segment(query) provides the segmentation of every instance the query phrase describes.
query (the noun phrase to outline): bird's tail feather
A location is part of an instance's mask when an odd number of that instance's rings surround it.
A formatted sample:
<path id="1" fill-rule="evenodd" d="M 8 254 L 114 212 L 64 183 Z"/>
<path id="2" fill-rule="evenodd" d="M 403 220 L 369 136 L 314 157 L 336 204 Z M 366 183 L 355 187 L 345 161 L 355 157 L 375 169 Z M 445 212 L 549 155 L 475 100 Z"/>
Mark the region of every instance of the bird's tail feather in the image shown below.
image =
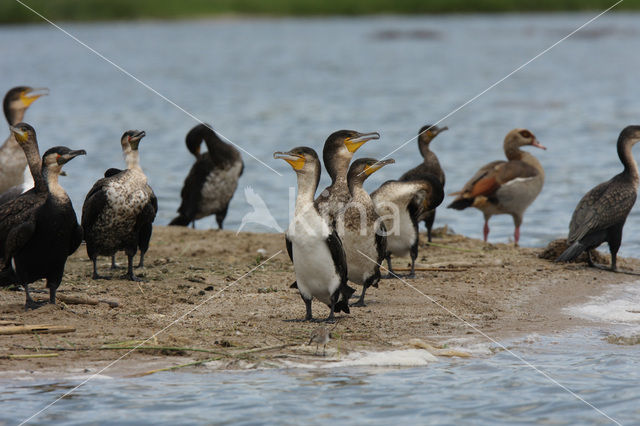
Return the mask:
<path id="1" fill-rule="evenodd" d="M 0 271 L 0 287 L 2 287 L 9 286 L 14 284 L 18 284 L 18 278 L 15 274 L 12 268 L 9 267 L 4 269 Z"/>
<path id="2" fill-rule="evenodd" d="M 190 219 L 185 216 L 181 215 L 180 215 L 175 218 L 169 223 L 169 226 L 188 226 L 191 221 Z"/>
<path id="3" fill-rule="evenodd" d="M 338 301 L 335 306 L 335 313 L 341 312 L 350 313 L 349 304 L 349 300 L 351 296 L 356 290 L 345 284 L 339 289 L 341 295 Z"/>
<path id="4" fill-rule="evenodd" d="M 451 204 L 450 204 L 446 207 L 451 208 L 458 210 L 463 210 L 473 205 L 474 199 L 472 198 L 462 198 L 454 200 Z"/>
<path id="5" fill-rule="evenodd" d="M 579 242 L 575 242 L 564 251 L 556 260 L 556 262 L 568 262 L 576 259 L 587 247 Z"/>

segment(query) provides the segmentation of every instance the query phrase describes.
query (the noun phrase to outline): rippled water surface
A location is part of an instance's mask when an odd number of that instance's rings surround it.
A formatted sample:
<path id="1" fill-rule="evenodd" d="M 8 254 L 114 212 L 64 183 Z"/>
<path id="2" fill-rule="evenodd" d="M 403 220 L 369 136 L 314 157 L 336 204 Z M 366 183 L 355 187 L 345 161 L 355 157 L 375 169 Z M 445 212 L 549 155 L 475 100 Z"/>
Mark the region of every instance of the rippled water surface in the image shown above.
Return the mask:
<path id="1" fill-rule="evenodd" d="M 244 214 L 251 210 L 244 197 L 243 187 L 251 186 L 264 197 L 282 227 L 288 222 L 288 188 L 296 180 L 286 164 L 272 159 L 273 151 L 306 144 L 320 150 L 328 133 L 343 128 L 380 132 L 383 138 L 360 149 L 359 156 L 382 156 L 402 146 L 424 124 L 440 119 L 591 18 L 589 14 L 562 15 L 513 15 L 246 20 L 80 24 L 62 24 L 67 30 L 194 115 L 210 123 L 223 134 L 283 175 L 279 176 L 244 153 L 246 168 L 225 224 L 235 230 Z M 547 171 L 546 187 L 525 218 L 522 240 L 525 245 L 541 246 L 554 237 L 565 235 L 573 208 L 585 191 L 621 170 L 615 151 L 616 136 L 625 125 L 640 122 L 637 71 L 640 67 L 638 14 L 610 14 L 601 18 L 442 122 L 451 128 L 432 144 L 447 174 L 447 192 L 455 191 L 483 164 L 502 157 L 502 139 L 514 127 L 529 127 L 549 151 L 534 150 Z M 142 164 L 160 201 L 159 224 L 167 224 L 179 203 L 179 191 L 192 160 L 184 145 L 184 136 L 195 120 L 52 27 L 44 25 L 0 27 L 0 72 L 4 89 L 21 83 L 51 88 L 51 95 L 39 101 L 28 111 L 27 120 L 36 126 L 42 147 L 63 144 L 88 150 L 89 155 L 68 165 L 69 178 L 63 181 L 78 210 L 88 189 L 107 167 L 122 166 L 119 138 L 126 128 L 141 128 L 148 132 L 142 146 Z M 366 182 L 370 190 L 420 162 L 415 140 L 393 154 L 398 164 L 383 169 Z M 482 219 L 479 211 L 453 211 L 442 208 L 436 224 L 449 224 L 456 232 L 481 237 Z M 640 248 L 640 219 L 635 209 L 627 225 L 621 253 L 633 256 Z M 492 241 L 506 241 L 513 232 L 511 217 L 503 216 L 492 219 Z M 212 218 L 200 222 L 200 227 L 215 226 Z M 257 224 L 244 229 L 268 231 Z"/>
<path id="2" fill-rule="evenodd" d="M 88 422 L 99 424 L 191 424 L 195 423 L 236 424 L 388 424 L 395 421 L 404 424 L 613 424 L 610 420 L 508 353 L 502 352 L 492 356 L 460 361 L 442 361 L 420 368 L 286 369 L 198 374 L 204 368 L 187 373 L 161 373 L 138 379 L 95 379 L 39 416 L 35 423 L 82 424 Z M 640 414 L 638 383 L 640 379 L 640 348 L 636 346 L 615 346 L 604 343 L 600 332 L 586 334 L 522 340 L 509 346 L 512 350 L 621 424 L 637 424 Z M 11 424 L 28 417 L 78 383 L 81 379 L 60 381 L 14 382 L 0 389 L 0 420 Z"/>

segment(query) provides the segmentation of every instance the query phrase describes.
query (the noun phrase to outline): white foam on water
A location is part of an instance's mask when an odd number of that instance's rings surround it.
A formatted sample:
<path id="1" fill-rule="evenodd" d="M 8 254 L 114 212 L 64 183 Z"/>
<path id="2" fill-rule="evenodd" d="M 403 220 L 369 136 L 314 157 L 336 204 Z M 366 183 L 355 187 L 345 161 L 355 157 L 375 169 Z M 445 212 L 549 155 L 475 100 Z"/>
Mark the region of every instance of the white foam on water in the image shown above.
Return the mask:
<path id="1" fill-rule="evenodd" d="M 568 314 L 596 322 L 606 322 L 614 324 L 619 324 L 640 325 L 640 282 L 635 282 L 631 284 L 623 287 L 619 286 L 612 286 L 610 290 L 603 295 L 592 297 L 587 303 L 566 307 L 563 311 Z"/>
<path id="2" fill-rule="evenodd" d="M 424 366 L 437 361 L 436 357 L 426 350 L 420 349 L 407 349 L 405 350 L 399 350 L 376 352 L 368 352 L 350 353 L 341 361 L 323 366 L 332 368 L 337 367 L 360 366 L 374 366 L 378 367 L 399 366 L 404 366 L 408 367 L 417 366 Z"/>

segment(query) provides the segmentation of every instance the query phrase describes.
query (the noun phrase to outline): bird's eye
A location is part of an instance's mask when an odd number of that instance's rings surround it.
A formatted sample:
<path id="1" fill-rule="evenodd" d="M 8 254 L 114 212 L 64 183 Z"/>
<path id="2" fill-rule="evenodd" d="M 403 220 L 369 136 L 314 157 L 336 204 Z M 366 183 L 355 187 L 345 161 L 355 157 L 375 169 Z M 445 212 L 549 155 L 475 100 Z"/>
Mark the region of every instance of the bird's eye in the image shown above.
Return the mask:
<path id="1" fill-rule="evenodd" d="M 524 130 L 520 132 L 520 135 L 525 138 L 531 138 L 532 136 L 532 135 L 528 130 Z"/>

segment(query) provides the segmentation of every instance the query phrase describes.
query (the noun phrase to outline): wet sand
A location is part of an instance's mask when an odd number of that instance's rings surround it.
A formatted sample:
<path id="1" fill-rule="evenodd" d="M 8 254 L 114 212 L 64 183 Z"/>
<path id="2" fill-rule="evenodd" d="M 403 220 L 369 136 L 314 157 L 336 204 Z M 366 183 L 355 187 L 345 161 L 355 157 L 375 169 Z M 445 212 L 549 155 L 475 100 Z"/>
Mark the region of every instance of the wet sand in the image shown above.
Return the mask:
<path id="1" fill-rule="evenodd" d="M 109 258 L 100 259 L 100 271 L 115 276 L 112 280 L 91 280 L 91 266 L 83 245 L 69 260 L 59 295 L 78 296 L 117 302 L 120 306 L 114 308 L 105 303 L 90 305 L 60 303 L 24 312 L 24 292 L 0 290 L 0 323 L 51 324 L 76 327 L 75 333 L 0 335 L 0 378 L 33 377 L 95 373 L 122 356 L 126 356 L 101 374 L 121 376 L 198 361 L 214 359 L 213 367 L 227 369 L 277 366 L 288 360 L 310 361 L 341 357 L 351 352 L 393 350 L 414 347 L 416 338 L 435 346 L 462 346 L 490 342 L 486 335 L 498 341 L 531 333 L 550 334 L 585 325 L 585 321 L 562 314 L 561 309 L 604 292 L 612 286 L 635 281 L 638 277 L 587 268 L 585 264 L 558 264 L 539 258 L 544 249 L 516 248 L 511 244 L 490 244 L 456 235 L 439 235 L 433 242 L 439 246 L 428 246 L 423 234 L 418 263 L 429 270 L 417 272 L 417 278 L 382 280 L 379 287 L 367 290 L 367 307 L 351 309 L 351 314 L 337 314 L 338 323 L 326 325 L 335 336 L 327 346 L 328 357 L 315 356 L 315 345 L 306 346 L 312 331 L 323 324 L 304 322 L 305 307 L 296 289 L 288 288 L 294 280 L 293 267 L 287 255 L 282 234 L 235 233 L 227 231 L 156 227 L 144 270 L 137 270 L 145 282 L 137 283 L 119 279 L 124 270 L 109 272 Z M 53 358 L 8 359 L 8 355 L 58 353 Z M 640 270 L 639 259 L 618 259 L 621 269 Z M 314 300 L 313 309 L 315 318 L 326 318 L 330 309 Z M 151 337 L 144 350 L 117 349 L 113 347 L 133 347 Z M 407 267 L 410 259 L 394 259 L 394 267 Z M 44 282 L 33 284 L 33 289 L 44 289 Z M 45 299 L 47 294 L 34 293 L 34 298 Z M 121 254 L 117 260 L 125 266 L 126 259 Z"/>

